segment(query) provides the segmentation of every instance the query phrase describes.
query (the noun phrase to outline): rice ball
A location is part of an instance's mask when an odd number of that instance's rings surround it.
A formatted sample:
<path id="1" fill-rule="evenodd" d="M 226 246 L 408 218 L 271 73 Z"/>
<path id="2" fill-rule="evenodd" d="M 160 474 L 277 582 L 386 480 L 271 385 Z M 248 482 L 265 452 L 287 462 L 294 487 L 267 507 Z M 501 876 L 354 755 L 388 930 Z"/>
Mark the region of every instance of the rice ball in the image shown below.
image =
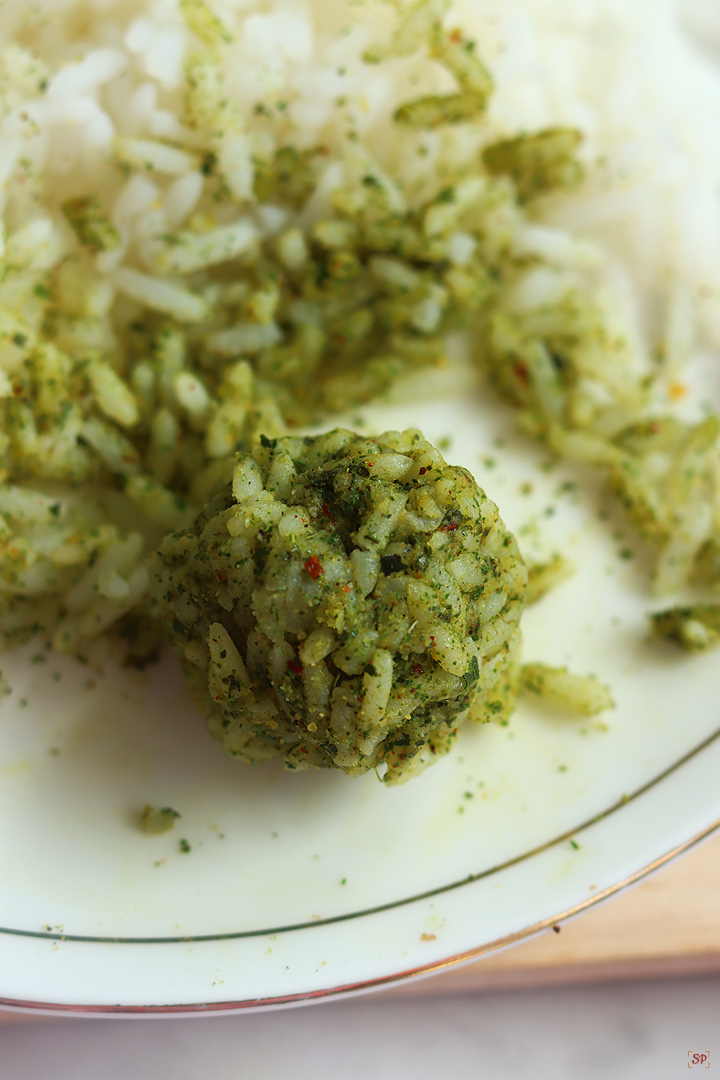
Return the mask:
<path id="1" fill-rule="evenodd" d="M 169 637 L 181 655 L 190 689 L 211 730 L 230 754 L 251 762 L 282 755 L 288 768 L 335 768 L 355 776 L 375 768 L 388 784 L 406 779 L 449 750 L 462 719 L 486 720 L 513 707 L 513 661 L 528 575 L 515 539 L 506 529 L 495 506 L 465 469 L 451 466 L 418 431 L 388 432 L 373 438 L 338 429 L 313 437 L 262 438 L 250 454 L 239 454 L 232 481 L 186 530 L 167 536 L 149 563 L 151 585 Z"/>

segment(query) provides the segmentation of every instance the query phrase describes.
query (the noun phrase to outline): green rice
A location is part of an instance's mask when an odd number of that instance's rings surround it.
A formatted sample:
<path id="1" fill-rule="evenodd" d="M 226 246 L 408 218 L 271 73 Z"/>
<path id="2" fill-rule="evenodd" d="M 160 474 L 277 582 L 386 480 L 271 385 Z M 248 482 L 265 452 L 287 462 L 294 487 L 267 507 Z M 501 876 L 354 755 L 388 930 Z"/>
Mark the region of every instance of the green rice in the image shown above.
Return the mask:
<path id="1" fill-rule="evenodd" d="M 262 439 L 250 455 L 239 455 L 232 481 L 186 530 L 168 535 L 149 563 L 152 590 L 169 637 L 182 656 L 190 689 L 212 732 L 230 753 L 248 762 L 282 755 L 288 768 L 333 767 L 355 776 L 382 765 L 385 783 L 401 782 L 448 750 L 465 715 L 482 722 L 511 711 L 515 696 L 511 670 L 519 642 L 518 627 L 527 577 L 515 540 L 501 522 L 496 508 L 465 470 L 450 466 L 417 431 L 391 432 L 369 439 L 338 428 L 318 437 Z"/>
<path id="2" fill-rule="evenodd" d="M 720 604 L 698 604 L 687 607 L 674 607 L 651 615 L 651 625 L 655 635 L 673 642 L 689 652 L 701 652 L 717 646 L 720 642 Z"/>
<path id="3" fill-rule="evenodd" d="M 176 821 L 180 817 L 179 813 L 170 807 L 158 808 L 147 803 L 141 815 L 139 823 L 141 831 L 149 836 L 161 835 L 173 829 Z"/>
<path id="4" fill-rule="evenodd" d="M 12 211 L 0 267 L 0 633 L 8 646 L 42 633 L 58 651 L 90 656 L 103 640 L 118 639 L 135 663 L 157 654 L 163 598 L 151 584 L 146 559 L 175 559 L 179 535 L 196 541 L 197 523 L 231 510 L 228 492 L 249 460 L 256 461 L 266 492 L 273 483 L 267 445 L 280 438 L 292 465 L 295 430 L 309 424 L 332 425 L 334 415 L 447 369 L 448 338 L 459 330 L 472 342 L 474 373 L 516 408 L 520 428 L 551 453 L 598 469 L 655 552 L 654 587 L 659 596 L 720 586 L 719 420 L 675 415 L 668 403 L 670 370 L 646 357 L 588 271 L 587 248 L 541 222 L 589 173 L 579 130 L 556 124 L 522 132 L 502 132 L 491 116 L 493 79 L 477 45 L 453 23 L 442 0 L 404 5 L 396 19 L 378 10 L 379 39 L 364 50 L 364 67 L 387 73 L 392 84 L 384 142 L 397 148 L 383 159 L 376 137 L 362 138 L 361 106 L 338 97 L 329 110 L 328 138 L 309 137 L 296 98 L 272 94 L 244 114 L 238 103 L 235 25 L 201 0 L 180 0 L 162 34 L 182 37 L 184 52 L 175 83 L 144 40 L 143 20 L 124 27 L 114 49 L 54 54 L 40 16 L 30 18 L 21 39 L 0 54 L 0 109 L 21 124 L 29 150 L 7 172 Z M 47 179 L 33 157 L 47 102 L 62 116 L 52 138 L 79 126 L 71 103 L 78 98 L 95 123 L 106 76 L 121 97 L 126 76 L 140 95 L 139 54 L 168 109 L 152 107 L 154 131 L 128 120 L 85 153 L 92 166 Z M 338 760 L 328 738 L 250 732 L 230 709 L 230 726 L 240 757 L 263 756 L 268 747 L 300 765 L 297 741 L 314 765 L 328 760 L 352 773 L 384 762 L 391 780 L 424 753 L 416 730 L 405 751 L 348 744 Z M 194 654 L 179 637 L 194 687 L 210 663 L 209 626 L 202 620 Z M 514 698 L 517 673 L 509 660 L 494 700 L 503 716 Z M 564 572 L 557 561 L 533 572 L 530 595 L 537 597 Z M 563 678 L 529 677 L 535 691 L 567 686 Z M 683 614 L 670 636 L 699 639 Z M 468 706 L 470 693 L 455 687 L 452 709 Z M 219 714 L 211 711 L 211 727 L 225 739 Z M 426 728 L 426 745 L 446 743 Z M 195 693 L 207 712 L 206 684 Z"/>
<path id="5" fill-rule="evenodd" d="M 565 667 L 556 667 L 539 663 L 523 664 L 520 670 L 520 684 L 525 691 L 542 697 L 554 705 L 563 707 L 584 716 L 592 716 L 615 707 L 610 689 L 593 675 L 580 675 L 571 672 Z"/>
<path id="6" fill-rule="evenodd" d="M 540 563 L 531 563 L 528 567 L 528 587 L 526 597 L 526 604 L 534 604 L 558 585 L 573 575 L 575 568 L 571 562 L 562 555 L 554 553 L 548 561 Z"/>

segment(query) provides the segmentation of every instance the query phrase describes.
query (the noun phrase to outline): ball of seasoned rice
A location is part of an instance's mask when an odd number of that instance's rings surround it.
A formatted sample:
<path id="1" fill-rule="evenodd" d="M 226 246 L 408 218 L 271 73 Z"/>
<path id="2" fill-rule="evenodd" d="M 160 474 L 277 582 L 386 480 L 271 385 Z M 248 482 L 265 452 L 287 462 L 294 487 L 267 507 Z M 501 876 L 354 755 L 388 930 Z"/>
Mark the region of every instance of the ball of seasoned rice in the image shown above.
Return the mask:
<path id="1" fill-rule="evenodd" d="M 339 428 L 317 437 L 263 438 L 251 454 L 239 455 L 232 481 L 187 530 L 167 536 L 149 564 L 151 584 L 170 638 L 181 654 L 191 690 L 212 731 L 231 754 L 251 762 L 282 754 L 288 767 L 334 767 L 356 776 L 380 765 L 386 782 L 403 780 L 448 750 L 465 714 L 482 721 L 511 708 L 515 685 L 511 676 L 527 574 L 514 537 L 506 529 L 495 506 L 465 469 L 448 465 L 437 450 L 415 430 L 366 438 Z"/>

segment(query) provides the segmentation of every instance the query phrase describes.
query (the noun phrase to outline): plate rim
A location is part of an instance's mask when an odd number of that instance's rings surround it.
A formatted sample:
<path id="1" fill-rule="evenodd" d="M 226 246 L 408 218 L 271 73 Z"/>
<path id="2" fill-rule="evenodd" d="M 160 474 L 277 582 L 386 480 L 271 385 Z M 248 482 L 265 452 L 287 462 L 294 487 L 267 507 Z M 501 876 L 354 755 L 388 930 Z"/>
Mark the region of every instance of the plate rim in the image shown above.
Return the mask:
<path id="1" fill-rule="evenodd" d="M 449 893 L 480 881 L 532 859 L 607 819 L 660 784 L 702 753 L 720 739 L 720 725 L 714 731 L 629 794 L 624 794 L 609 806 L 579 823 L 519 854 L 476 873 L 471 873 L 448 883 L 405 897 L 358 910 L 300 923 L 242 931 L 234 931 L 211 934 L 191 934 L 150 937 L 128 937 L 116 936 L 104 937 L 47 930 L 34 931 L 0 925 L 0 936 L 80 944 L 150 946 L 178 944 L 183 945 L 237 941 L 295 932 L 348 922 L 380 914 Z M 650 864 L 645 873 L 650 873 L 654 864 Z M 673 858 L 674 849 L 665 858 Z M 720 817 L 714 827 L 720 827 Z M 0 998 L 0 1009 L 5 999 Z"/>
<path id="2" fill-rule="evenodd" d="M 303 1006 L 381 990 L 405 982 L 435 975 L 511 947 L 578 916 L 639 883 L 720 830 L 720 816 L 685 840 L 631 874 L 567 908 L 519 930 L 443 959 L 371 979 L 285 995 L 206 1003 L 193 1002 L 170 1005 L 142 1005 L 62 1003 L 5 998 L 0 998 L 0 1010 L 37 1015 L 130 1019 L 158 1017 L 175 1018 L 252 1012 Z M 683 759 L 690 757 L 720 735 L 720 730 Z M 651 782 L 629 798 L 634 799 L 655 782 Z M 658 782 L 678 766 L 674 766 L 658 777 Z M 552 847 L 558 841 L 554 841 L 544 849 Z"/>

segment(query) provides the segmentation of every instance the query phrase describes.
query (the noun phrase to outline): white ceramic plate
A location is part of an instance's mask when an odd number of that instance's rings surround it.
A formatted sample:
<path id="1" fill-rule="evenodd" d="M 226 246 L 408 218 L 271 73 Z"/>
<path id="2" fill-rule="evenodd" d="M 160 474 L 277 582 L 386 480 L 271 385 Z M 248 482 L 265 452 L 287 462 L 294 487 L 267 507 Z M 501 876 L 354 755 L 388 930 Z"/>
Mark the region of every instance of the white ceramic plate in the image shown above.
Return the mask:
<path id="1" fill-rule="evenodd" d="M 385 789 L 372 774 L 356 781 L 330 773 L 285 773 L 276 762 L 250 768 L 226 758 L 193 714 L 174 658 L 143 673 L 96 673 L 33 648 L 5 665 L 14 692 L 0 706 L 0 1000 L 5 1004 L 86 1012 L 211 1011 L 302 1002 L 428 972 L 525 937 L 591 905 L 711 830 L 720 820 L 720 674 L 716 655 L 689 657 L 646 638 L 647 584 L 636 570 L 644 554 L 620 522 L 600 521 L 598 492 L 566 490 L 570 472 L 541 470 L 542 455 L 515 436 L 505 410 L 467 395 L 460 400 L 377 410 L 375 427 L 420 425 L 433 440 L 453 434 L 448 458 L 473 469 L 531 555 L 561 549 L 577 562 L 578 573 L 525 616 L 525 656 L 596 673 L 612 685 L 618 708 L 598 722 L 573 719 L 525 701 L 507 728 L 489 725 L 464 731 L 454 752 L 403 788 Z M 145 803 L 174 806 L 182 815 L 173 832 L 151 839 L 138 831 L 137 816 Z"/>

